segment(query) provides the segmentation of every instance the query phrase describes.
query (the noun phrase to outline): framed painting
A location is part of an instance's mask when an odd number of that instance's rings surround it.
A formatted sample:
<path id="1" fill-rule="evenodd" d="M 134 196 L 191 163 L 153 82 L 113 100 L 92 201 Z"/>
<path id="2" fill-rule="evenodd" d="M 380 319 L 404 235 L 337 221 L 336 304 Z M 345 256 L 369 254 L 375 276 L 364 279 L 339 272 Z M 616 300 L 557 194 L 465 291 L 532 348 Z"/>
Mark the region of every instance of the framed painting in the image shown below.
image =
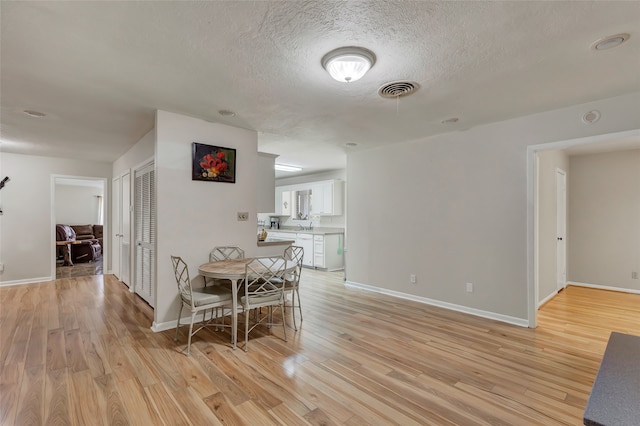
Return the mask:
<path id="1" fill-rule="evenodd" d="M 192 180 L 233 183 L 236 181 L 236 149 L 222 147 L 203 144 L 194 142 L 192 145 Z"/>

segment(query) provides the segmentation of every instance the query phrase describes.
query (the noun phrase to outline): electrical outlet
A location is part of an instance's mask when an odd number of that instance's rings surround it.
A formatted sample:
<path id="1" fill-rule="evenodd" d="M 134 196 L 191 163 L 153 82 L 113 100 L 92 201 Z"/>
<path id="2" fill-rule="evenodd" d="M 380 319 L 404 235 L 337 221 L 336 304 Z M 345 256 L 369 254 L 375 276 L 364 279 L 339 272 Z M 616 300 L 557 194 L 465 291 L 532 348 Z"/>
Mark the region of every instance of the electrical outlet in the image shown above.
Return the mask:
<path id="1" fill-rule="evenodd" d="M 473 283 L 466 283 L 466 291 L 469 292 L 473 292 Z"/>
<path id="2" fill-rule="evenodd" d="M 638 279 L 638 272 L 633 271 L 631 275 L 632 279 Z"/>
<path id="3" fill-rule="evenodd" d="M 411 274 L 410 277 L 410 282 L 414 284 L 417 282 L 417 278 L 415 274 Z"/>
<path id="4" fill-rule="evenodd" d="M 237 220 L 240 221 L 247 221 L 248 219 L 248 212 L 238 212 L 237 215 Z"/>

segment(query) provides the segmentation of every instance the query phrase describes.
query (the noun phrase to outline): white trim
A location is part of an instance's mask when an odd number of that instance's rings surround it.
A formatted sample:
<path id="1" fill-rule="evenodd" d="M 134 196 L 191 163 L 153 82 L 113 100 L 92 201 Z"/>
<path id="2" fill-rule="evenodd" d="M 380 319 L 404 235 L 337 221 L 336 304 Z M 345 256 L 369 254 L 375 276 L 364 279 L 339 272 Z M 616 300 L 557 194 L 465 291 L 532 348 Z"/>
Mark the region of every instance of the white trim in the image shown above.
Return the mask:
<path id="1" fill-rule="evenodd" d="M 539 193 L 539 175 L 540 163 L 538 153 L 527 149 L 527 203 L 532 201 L 533 205 L 533 218 L 527 215 L 527 301 L 527 313 L 528 327 L 533 328 L 537 327 L 537 322 L 536 311 L 531 309 L 532 301 L 536 302 L 539 298 L 539 246 Z M 533 278 L 533 289 L 529 279 Z M 533 235 L 533 242 L 528 238 Z M 532 170 L 528 170 L 531 166 Z"/>
<path id="2" fill-rule="evenodd" d="M 168 330 L 175 329 L 177 325 L 177 320 L 170 321 L 159 323 L 153 322 L 151 329 L 154 332 L 160 332 Z M 180 321 L 181 326 L 187 326 L 190 324 L 191 318 L 190 316 L 186 317 L 182 317 Z M 194 325 L 199 322 L 203 322 L 203 316 L 204 312 L 203 312 L 195 316 Z M 230 310 L 226 309 L 223 317 L 231 315 Z M 229 328 L 229 325 L 225 326 Z"/>
<path id="3" fill-rule="evenodd" d="M 556 289 L 559 290 L 566 288 L 567 283 L 566 279 L 568 270 L 567 269 L 568 260 L 567 257 L 568 212 L 568 176 L 566 171 L 558 167 L 555 168 L 556 184 L 556 238 L 558 237 L 557 233 L 558 211 L 558 175 L 562 175 L 564 180 L 564 216 L 563 220 L 564 224 L 564 234 L 562 237 L 564 240 L 563 248 L 564 254 L 563 252 L 565 274 L 561 288 L 558 288 L 558 268 L 559 266 L 557 262 L 558 250 L 556 241 Z"/>
<path id="4" fill-rule="evenodd" d="M 553 292 L 538 303 L 538 309 L 543 305 L 555 297 L 558 293 L 558 291 L 555 291 Z M 566 283 L 565 286 L 566 288 Z"/>
<path id="5" fill-rule="evenodd" d="M 350 281 L 345 281 L 345 287 L 354 288 L 383 294 L 422 303 L 468 314 L 511 324 L 523 327 L 527 327 L 528 323 L 526 319 L 509 316 L 487 311 L 471 308 L 464 306 L 436 300 L 396 291 Z"/>
<path id="6" fill-rule="evenodd" d="M 50 275 L 49 277 L 31 278 L 19 280 L 6 281 L 0 282 L 0 287 L 20 285 L 33 284 L 45 282 L 49 282 L 54 280 Z"/>
<path id="7" fill-rule="evenodd" d="M 628 293 L 635 294 L 640 294 L 640 289 L 633 289 L 618 287 L 609 286 L 597 284 L 584 283 L 571 281 L 566 284 L 569 285 L 598 289 Z"/>

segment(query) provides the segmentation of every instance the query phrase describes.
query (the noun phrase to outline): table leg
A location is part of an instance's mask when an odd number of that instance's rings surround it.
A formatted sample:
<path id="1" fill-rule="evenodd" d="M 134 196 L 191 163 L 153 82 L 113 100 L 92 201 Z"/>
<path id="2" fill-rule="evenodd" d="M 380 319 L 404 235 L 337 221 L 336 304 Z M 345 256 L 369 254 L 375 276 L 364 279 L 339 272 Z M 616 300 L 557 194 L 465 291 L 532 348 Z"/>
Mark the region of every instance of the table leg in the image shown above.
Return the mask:
<path id="1" fill-rule="evenodd" d="M 69 244 L 62 245 L 63 262 L 63 266 L 73 266 L 73 262 L 71 260 L 71 254 L 70 256 L 71 250 L 71 246 L 70 244 Z"/>
<path id="2" fill-rule="evenodd" d="M 232 326 L 232 334 L 231 338 L 232 342 L 232 348 L 235 350 L 237 347 L 237 336 L 238 318 L 237 320 L 238 315 L 237 296 L 238 288 L 237 284 L 238 280 L 236 279 L 231 279 L 232 287 L 232 320 L 231 318 Z"/>

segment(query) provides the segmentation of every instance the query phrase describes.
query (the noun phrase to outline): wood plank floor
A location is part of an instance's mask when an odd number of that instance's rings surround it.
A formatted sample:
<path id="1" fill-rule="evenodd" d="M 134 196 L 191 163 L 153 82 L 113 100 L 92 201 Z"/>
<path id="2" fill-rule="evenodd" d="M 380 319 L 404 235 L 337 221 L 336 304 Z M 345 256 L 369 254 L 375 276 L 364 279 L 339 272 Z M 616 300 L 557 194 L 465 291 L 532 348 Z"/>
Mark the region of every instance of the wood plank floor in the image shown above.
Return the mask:
<path id="1" fill-rule="evenodd" d="M 538 329 L 531 330 L 359 290 L 344 289 L 341 274 L 302 271 L 303 325 L 297 333 L 290 329 L 288 343 L 281 340 L 280 328 L 255 330 L 248 353 L 230 348 L 228 332 L 201 331 L 194 339 L 191 358 L 180 353 L 173 340 L 173 331 L 151 333 L 152 310 L 111 275 L 64 279 L 38 284 L 0 288 L 0 425 L 216 425 L 304 425 L 579 425 L 610 331 L 640 335 L 640 296 L 574 287 L 568 287 L 540 310 Z"/>

